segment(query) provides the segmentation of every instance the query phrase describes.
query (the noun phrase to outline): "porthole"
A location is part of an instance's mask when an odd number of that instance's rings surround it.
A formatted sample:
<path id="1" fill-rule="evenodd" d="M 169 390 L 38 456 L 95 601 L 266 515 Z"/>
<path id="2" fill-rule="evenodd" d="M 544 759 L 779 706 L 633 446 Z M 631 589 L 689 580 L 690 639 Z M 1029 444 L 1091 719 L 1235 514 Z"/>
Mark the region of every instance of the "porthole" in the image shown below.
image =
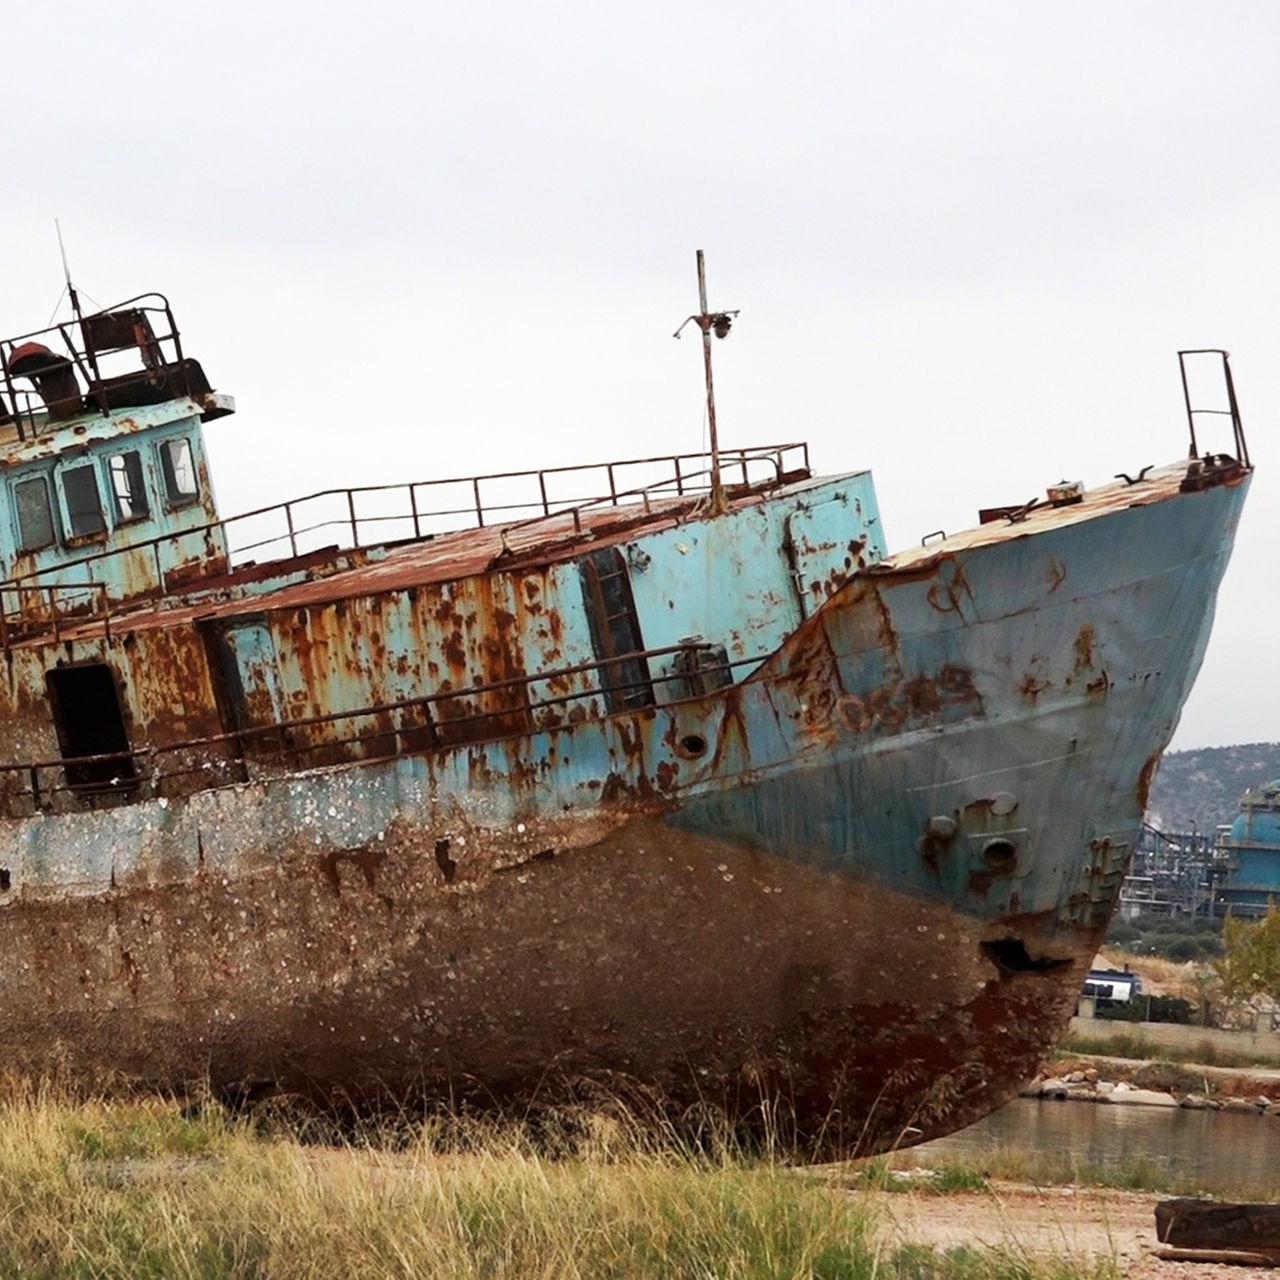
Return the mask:
<path id="1" fill-rule="evenodd" d="M 686 759 L 695 759 L 701 757 L 707 750 L 707 740 L 703 735 L 696 733 L 691 733 L 680 738 L 676 745 L 676 754 Z"/>

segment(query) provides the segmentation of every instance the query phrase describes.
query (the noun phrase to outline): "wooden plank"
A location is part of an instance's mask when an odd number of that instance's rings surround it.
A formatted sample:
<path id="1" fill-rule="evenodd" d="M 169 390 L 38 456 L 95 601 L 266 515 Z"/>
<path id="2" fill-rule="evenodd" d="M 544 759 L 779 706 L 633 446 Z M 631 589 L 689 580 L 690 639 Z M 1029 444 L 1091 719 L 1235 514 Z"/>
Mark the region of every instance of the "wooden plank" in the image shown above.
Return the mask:
<path id="1" fill-rule="evenodd" d="M 1158 1250 L 1155 1256 L 1161 1260 L 1180 1262 L 1220 1263 L 1256 1267 L 1280 1267 L 1280 1261 L 1267 1255 L 1235 1250 L 1207 1250 L 1171 1248 Z"/>
<path id="2" fill-rule="evenodd" d="M 1188 1198 L 1160 1201 L 1154 1208 L 1159 1243 L 1179 1249 L 1245 1252 L 1280 1262 L 1280 1205 L 1267 1203 L 1230 1203 Z"/>

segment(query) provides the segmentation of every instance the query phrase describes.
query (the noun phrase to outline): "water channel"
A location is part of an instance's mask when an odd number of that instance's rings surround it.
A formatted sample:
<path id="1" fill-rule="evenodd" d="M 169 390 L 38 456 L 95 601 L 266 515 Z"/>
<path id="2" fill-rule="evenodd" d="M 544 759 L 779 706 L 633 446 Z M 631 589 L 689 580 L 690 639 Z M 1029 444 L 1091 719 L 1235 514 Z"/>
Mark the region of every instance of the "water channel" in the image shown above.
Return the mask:
<path id="1" fill-rule="evenodd" d="M 1019 1098 L 985 1119 L 957 1133 L 911 1149 L 916 1163 L 927 1163 L 930 1153 L 981 1169 L 983 1156 L 1006 1149 L 1059 1160 L 1065 1158 L 1079 1166 L 1120 1170 L 1154 1166 L 1178 1185 L 1190 1185 L 1218 1197 L 1280 1199 L 1280 1116 L 1219 1111 Z"/>

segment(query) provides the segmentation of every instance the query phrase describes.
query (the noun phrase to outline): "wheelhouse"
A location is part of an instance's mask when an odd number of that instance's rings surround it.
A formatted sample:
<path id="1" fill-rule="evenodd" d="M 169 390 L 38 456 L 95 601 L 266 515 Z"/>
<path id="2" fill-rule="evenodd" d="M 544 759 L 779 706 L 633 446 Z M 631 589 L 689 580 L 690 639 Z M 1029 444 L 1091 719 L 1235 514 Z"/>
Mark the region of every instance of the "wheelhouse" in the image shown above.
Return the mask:
<path id="1" fill-rule="evenodd" d="M 198 362 L 184 356 L 171 309 L 162 295 L 145 295 L 108 310 L 0 342 L 0 565 L 7 589 L 3 612 L 17 617 L 48 612 L 37 597 L 51 589 L 81 586 L 89 594 L 101 590 L 117 600 L 163 591 L 170 577 L 226 570 L 226 542 L 205 532 L 218 521 L 201 424 L 234 411 L 231 399 L 213 392 Z"/>

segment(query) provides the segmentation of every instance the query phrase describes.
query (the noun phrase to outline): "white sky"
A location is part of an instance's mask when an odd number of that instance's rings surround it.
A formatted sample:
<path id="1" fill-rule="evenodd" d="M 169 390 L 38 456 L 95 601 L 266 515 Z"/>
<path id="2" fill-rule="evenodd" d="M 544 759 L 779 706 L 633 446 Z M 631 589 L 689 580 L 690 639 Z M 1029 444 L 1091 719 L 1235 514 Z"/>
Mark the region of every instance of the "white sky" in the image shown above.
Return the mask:
<path id="1" fill-rule="evenodd" d="M 46 325 L 63 284 L 52 220 L 60 218 L 78 287 L 101 306 L 153 288 L 171 296 L 190 351 L 240 411 L 209 429 L 223 514 L 327 487 L 698 449 L 704 421 L 698 341 L 669 335 L 696 306 L 694 249 L 706 249 L 712 307 L 743 309 L 732 337 L 715 350 L 721 441 L 732 446 L 808 438 L 816 470 L 874 469 L 891 548 L 973 523 L 977 507 L 1026 500 L 1062 477 L 1096 483 L 1186 451 L 1177 348 L 1229 347 L 1258 476 L 1222 599 L 1213 643 L 1174 747 L 1280 739 L 1280 683 L 1266 677 L 1280 621 L 1271 590 L 1280 516 L 1275 502 L 1280 181 L 1280 6 L 1266 0 L 1040 3 L 978 1 L 784 5 L 741 1 L 455 5 L 417 1 L 104 5 L 71 0 L 56 7 L 11 6 L 5 17 L 3 238 L 7 248 L 0 328 L 11 333 Z"/>

